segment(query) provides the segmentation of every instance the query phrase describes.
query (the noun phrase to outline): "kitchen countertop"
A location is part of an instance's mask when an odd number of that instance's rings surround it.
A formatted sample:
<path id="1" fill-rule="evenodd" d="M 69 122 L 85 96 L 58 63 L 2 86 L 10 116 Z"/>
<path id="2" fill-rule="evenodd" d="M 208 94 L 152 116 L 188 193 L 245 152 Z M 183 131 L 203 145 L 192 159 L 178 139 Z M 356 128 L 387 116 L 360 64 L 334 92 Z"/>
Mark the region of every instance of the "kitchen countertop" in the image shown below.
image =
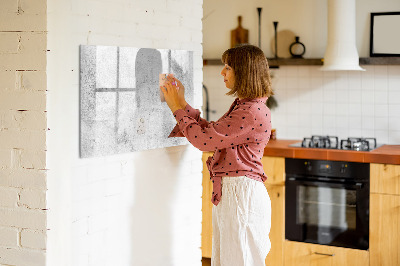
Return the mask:
<path id="1" fill-rule="evenodd" d="M 302 141 L 300 140 L 270 140 L 264 151 L 264 156 L 271 156 L 291 158 L 311 159 L 322 160 L 347 161 L 355 162 L 376 163 L 396 164 L 400 164 L 400 145 L 383 145 L 371 151 L 359 151 L 345 150 L 327 149 L 311 148 L 291 147 L 288 145 Z"/>

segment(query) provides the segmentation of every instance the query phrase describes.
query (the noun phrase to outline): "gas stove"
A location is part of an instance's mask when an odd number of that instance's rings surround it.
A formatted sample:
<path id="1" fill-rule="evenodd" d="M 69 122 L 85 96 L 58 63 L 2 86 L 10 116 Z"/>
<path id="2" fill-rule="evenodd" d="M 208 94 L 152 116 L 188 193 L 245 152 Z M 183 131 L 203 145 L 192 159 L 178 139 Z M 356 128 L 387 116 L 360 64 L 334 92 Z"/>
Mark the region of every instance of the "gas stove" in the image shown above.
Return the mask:
<path id="1" fill-rule="evenodd" d="M 350 138 L 339 140 L 338 136 L 322 136 L 314 135 L 310 137 L 305 137 L 302 142 L 297 143 L 288 145 L 294 147 L 311 148 L 334 149 L 346 150 L 365 151 L 370 151 L 382 145 L 377 145 L 376 138 L 348 137 Z"/>

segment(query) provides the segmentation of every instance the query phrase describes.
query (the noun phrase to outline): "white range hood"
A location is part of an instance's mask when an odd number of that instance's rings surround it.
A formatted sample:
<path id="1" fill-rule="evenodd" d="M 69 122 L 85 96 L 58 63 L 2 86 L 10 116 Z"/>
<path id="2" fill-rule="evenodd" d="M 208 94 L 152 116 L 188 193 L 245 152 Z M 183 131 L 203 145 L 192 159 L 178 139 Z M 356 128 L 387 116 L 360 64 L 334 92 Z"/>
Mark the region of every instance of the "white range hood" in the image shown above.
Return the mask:
<path id="1" fill-rule="evenodd" d="M 355 0 L 328 0 L 328 40 L 327 47 L 325 52 L 323 65 L 319 70 L 328 71 L 353 70 L 362 71 L 366 71 L 359 66 L 359 58 L 356 46 L 356 21 L 355 17 L 356 13 L 355 6 L 356 8 Z"/>

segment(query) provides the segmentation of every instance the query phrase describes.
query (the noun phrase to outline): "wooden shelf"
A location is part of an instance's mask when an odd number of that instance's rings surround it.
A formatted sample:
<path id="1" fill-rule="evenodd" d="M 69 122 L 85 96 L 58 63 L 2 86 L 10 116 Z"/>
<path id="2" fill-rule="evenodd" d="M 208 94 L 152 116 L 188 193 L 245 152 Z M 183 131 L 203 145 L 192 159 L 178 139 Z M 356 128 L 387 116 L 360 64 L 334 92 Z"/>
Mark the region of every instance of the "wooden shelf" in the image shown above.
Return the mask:
<path id="1" fill-rule="evenodd" d="M 276 68 L 280 66 L 299 65 L 323 65 L 323 58 L 279 58 L 277 59 L 273 58 L 269 58 L 268 60 L 270 68 Z M 360 65 L 400 65 L 400 57 L 369 57 L 365 58 L 359 58 Z M 203 66 L 210 65 L 208 66 L 217 65 L 222 65 L 221 59 L 203 59 Z"/>
<path id="2" fill-rule="evenodd" d="M 400 57 L 368 57 L 366 58 L 360 58 L 359 63 L 360 61 L 360 65 L 400 65 Z"/>
<path id="3" fill-rule="evenodd" d="M 272 58 L 268 58 L 268 62 L 270 67 L 278 67 L 282 65 L 322 65 L 322 59 L 320 58 L 277 58 L 279 59 Z M 203 61 L 203 65 L 222 65 L 222 63 L 220 59 L 204 59 Z"/>

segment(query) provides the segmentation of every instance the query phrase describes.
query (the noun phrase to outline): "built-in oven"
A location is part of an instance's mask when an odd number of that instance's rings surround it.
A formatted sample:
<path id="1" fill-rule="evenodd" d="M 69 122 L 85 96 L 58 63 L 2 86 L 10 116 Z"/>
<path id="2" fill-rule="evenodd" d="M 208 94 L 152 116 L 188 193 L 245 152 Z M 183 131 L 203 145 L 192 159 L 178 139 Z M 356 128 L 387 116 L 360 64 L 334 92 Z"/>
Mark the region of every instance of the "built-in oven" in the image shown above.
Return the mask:
<path id="1" fill-rule="evenodd" d="M 352 162 L 297 159 L 287 158 L 285 162 L 286 176 L 285 215 L 285 236 L 288 240 L 312 243 L 367 250 L 369 245 L 369 164 Z"/>

